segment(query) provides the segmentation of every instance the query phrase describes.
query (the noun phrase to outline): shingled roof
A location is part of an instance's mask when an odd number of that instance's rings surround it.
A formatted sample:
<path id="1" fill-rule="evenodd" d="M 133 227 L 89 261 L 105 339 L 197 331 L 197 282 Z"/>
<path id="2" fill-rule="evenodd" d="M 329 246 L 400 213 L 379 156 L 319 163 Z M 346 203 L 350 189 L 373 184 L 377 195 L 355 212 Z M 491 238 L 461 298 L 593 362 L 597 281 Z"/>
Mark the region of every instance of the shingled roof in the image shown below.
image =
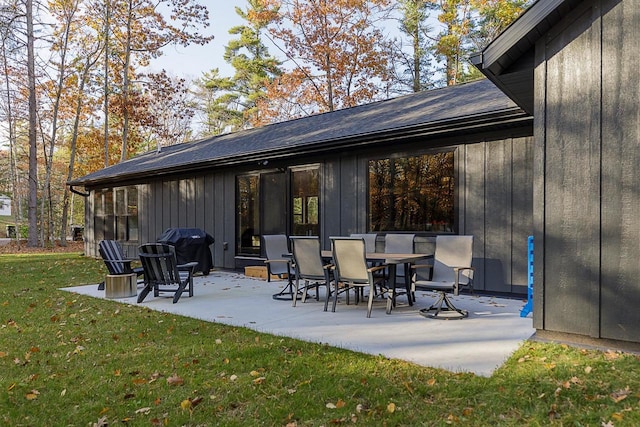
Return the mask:
<path id="1" fill-rule="evenodd" d="M 470 83 L 422 92 L 337 111 L 302 118 L 172 146 L 149 152 L 69 182 L 71 186 L 96 186 L 140 179 L 153 175 L 166 175 L 216 167 L 238 165 L 331 151 L 360 146 L 385 143 L 420 136 L 425 138 L 476 131 L 479 127 L 510 126 L 531 118 L 492 83 L 485 79 Z"/>

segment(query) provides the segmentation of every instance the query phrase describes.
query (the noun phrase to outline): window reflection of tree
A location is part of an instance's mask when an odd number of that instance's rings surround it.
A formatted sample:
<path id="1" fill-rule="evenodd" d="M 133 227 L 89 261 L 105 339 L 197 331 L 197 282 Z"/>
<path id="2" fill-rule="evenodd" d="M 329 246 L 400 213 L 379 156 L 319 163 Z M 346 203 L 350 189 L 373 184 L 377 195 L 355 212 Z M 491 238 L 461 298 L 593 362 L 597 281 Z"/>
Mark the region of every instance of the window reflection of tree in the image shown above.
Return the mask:
<path id="1" fill-rule="evenodd" d="M 369 215 L 371 231 L 449 231 L 453 230 L 454 212 L 454 176 L 453 151 L 401 158 L 378 159 L 369 161 L 369 188 L 370 194 Z"/>

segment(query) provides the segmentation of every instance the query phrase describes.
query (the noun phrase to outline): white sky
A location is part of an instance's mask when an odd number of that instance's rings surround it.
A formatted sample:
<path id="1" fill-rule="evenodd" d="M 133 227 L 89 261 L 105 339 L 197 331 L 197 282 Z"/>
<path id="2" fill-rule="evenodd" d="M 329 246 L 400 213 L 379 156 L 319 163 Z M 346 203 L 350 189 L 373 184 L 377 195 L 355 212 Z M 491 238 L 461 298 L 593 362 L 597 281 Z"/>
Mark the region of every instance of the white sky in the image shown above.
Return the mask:
<path id="1" fill-rule="evenodd" d="M 222 76 L 230 76 L 233 72 L 233 68 L 223 60 L 224 50 L 231 37 L 228 33 L 229 29 L 245 22 L 235 13 L 235 5 L 246 10 L 247 4 L 245 0 L 200 0 L 200 3 L 207 6 L 209 10 L 210 25 L 202 32 L 207 35 L 215 35 L 214 40 L 203 46 L 193 45 L 185 48 L 172 46 L 165 48 L 163 55 L 152 62 L 150 69 L 154 71 L 165 69 L 172 75 L 193 79 L 201 77 L 203 73 L 219 67 Z"/>

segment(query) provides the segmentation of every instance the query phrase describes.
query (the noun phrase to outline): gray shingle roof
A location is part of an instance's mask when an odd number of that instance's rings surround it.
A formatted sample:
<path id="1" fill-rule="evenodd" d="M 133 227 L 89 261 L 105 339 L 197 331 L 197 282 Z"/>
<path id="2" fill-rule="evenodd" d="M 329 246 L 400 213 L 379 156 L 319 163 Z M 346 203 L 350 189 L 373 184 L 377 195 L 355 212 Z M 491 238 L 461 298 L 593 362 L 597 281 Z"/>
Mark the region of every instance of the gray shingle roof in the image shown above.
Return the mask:
<path id="1" fill-rule="evenodd" d="M 264 160 L 287 157 L 297 154 L 330 151 L 359 144 L 367 144 L 423 134 L 440 134 L 457 130 L 468 124 L 499 120 L 503 118 L 527 118 L 526 114 L 488 80 L 484 79 L 475 82 L 403 96 L 356 107 L 311 116 L 164 148 L 159 152 L 149 152 L 77 179 L 72 180 L 69 184 L 91 186 L 118 181 L 136 179 L 151 175 L 167 174 L 226 165 L 236 165 Z"/>

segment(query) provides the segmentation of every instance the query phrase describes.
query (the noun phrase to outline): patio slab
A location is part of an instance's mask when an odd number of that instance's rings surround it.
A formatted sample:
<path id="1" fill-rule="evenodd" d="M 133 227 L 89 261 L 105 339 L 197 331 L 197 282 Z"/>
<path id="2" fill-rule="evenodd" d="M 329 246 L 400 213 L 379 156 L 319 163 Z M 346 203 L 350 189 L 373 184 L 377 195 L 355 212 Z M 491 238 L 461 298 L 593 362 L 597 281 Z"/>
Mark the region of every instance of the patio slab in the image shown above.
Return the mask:
<path id="1" fill-rule="evenodd" d="M 490 376 L 523 342 L 534 334 L 531 317 L 521 318 L 519 314 L 524 302 L 516 299 L 463 295 L 452 298 L 456 306 L 469 311 L 469 317 L 461 320 L 433 320 L 419 315 L 418 310 L 430 306 L 436 295 L 430 292 L 417 292 L 417 304 L 411 307 L 404 296 L 399 297 L 398 305 L 389 316 L 385 312 L 385 301 L 381 299 L 375 301 L 371 318 L 366 318 L 366 303 L 346 305 L 343 298 L 339 300 L 336 312 L 323 311 L 324 302 L 309 298 L 305 304 L 298 300 L 297 307 L 292 307 L 291 302 L 272 299 L 272 295 L 280 291 L 286 283 L 281 281 L 269 282 L 226 271 L 213 271 L 207 276 L 195 276 L 194 281 L 194 297 L 183 296 L 175 305 L 169 295 L 155 298 L 150 294 L 141 304 L 136 304 L 136 297 L 116 299 L 114 301 L 218 323 L 249 328 L 256 331 L 339 347 L 369 354 L 404 360 L 424 366 L 445 369 L 456 372 L 470 372 L 483 376 Z M 97 284 L 65 288 L 63 290 L 105 299 L 105 292 L 97 290 Z"/>

